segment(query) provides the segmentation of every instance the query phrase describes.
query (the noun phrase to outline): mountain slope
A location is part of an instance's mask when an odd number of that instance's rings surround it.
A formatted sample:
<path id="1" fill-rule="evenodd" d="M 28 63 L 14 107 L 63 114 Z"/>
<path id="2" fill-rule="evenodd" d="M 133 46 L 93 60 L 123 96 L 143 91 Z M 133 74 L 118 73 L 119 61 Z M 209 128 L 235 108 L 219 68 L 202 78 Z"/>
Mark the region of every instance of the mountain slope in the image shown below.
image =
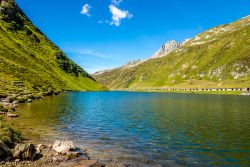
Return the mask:
<path id="1" fill-rule="evenodd" d="M 233 23 L 219 26 L 202 33 L 187 41 L 182 45 L 166 55 L 159 58 L 149 59 L 137 65 L 130 68 L 121 67 L 103 72 L 93 76 L 100 82 L 112 89 L 133 88 L 171 87 L 187 88 L 216 87 L 250 87 L 250 81 L 250 17 L 245 17 Z"/>
<path id="2" fill-rule="evenodd" d="M 37 28 L 32 23 L 25 15 L 15 2 L 14 0 L 0 0 L 0 78 L 0 91 L 23 91 L 24 89 L 27 91 L 46 91 L 50 90 L 54 91 L 67 90 L 98 90 L 103 89 L 103 86 L 95 81 L 92 77 L 79 66 L 74 63 Z M 18 85 L 14 85 L 12 81 L 16 81 Z"/>

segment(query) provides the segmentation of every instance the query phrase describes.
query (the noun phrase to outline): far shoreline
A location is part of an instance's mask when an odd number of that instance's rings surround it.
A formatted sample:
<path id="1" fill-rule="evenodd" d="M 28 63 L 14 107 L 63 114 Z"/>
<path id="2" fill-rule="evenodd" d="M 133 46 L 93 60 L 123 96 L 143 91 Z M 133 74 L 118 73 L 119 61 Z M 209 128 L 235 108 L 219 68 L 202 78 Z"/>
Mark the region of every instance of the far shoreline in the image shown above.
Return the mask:
<path id="1" fill-rule="evenodd" d="M 129 88 L 127 89 L 111 89 L 111 91 L 116 91 L 133 92 L 137 92 L 160 93 L 164 93 L 189 94 L 195 94 L 214 95 L 250 95 L 250 88 L 146 88 L 142 89 L 138 88 L 133 89 Z"/>

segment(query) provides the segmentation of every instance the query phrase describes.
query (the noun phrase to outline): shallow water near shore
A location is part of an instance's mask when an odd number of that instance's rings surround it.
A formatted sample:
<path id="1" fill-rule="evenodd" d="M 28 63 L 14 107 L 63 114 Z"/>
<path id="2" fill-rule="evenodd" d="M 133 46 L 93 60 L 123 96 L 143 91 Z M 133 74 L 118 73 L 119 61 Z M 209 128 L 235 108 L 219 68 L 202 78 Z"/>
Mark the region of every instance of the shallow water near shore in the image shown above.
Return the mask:
<path id="1" fill-rule="evenodd" d="M 9 120 L 13 125 L 21 130 L 26 138 L 36 143 L 52 143 L 56 139 L 69 139 L 74 141 L 77 146 L 88 149 L 92 156 L 105 159 L 113 159 L 119 161 L 125 161 L 142 166 L 148 165 L 177 166 L 244 166 L 250 165 L 250 96 L 208 95 L 179 94 L 163 93 L 116 92 L 68 92 L 58 96 L 48 97 L 42 100 L 35 101 L 31 104 L 21 104 L 18 108 L 18 112 L 19 118 Z"/>

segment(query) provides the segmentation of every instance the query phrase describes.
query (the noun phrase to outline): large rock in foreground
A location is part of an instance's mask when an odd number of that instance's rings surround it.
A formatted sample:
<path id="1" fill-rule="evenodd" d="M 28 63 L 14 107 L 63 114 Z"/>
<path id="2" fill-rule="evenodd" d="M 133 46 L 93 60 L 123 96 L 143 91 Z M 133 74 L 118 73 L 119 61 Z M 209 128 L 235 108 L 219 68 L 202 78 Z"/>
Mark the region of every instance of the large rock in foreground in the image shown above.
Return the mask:
<path id="1" fill-rule="evenodd" d="M 12 156 L 11 155 L 10 149 L 6 146 L 4 142 L 0 141 L 0 161 L 3 160 L 5 160 L 8 156 Z"/>
<path id="2" fill-rule="evenodd" d="M 29 160 L 33 160 L 35 158 L 36 154 L 36 149 L 34 145 L 29 143 L 27 144 L 17 144 L 14 149 L 13 153 L 13 157 L 14 159 Z"/>
<path id="3" fill-rule="evenodd" d="M 76 148 L 73 143 L 73 141 L 66 140 L 64 141 L 56 140 L 53 145 L 52 147 L 54 151 L 58 152 L 56 153 L 64 154 L 68 153 L 70 151 L 74 151 Z"/>

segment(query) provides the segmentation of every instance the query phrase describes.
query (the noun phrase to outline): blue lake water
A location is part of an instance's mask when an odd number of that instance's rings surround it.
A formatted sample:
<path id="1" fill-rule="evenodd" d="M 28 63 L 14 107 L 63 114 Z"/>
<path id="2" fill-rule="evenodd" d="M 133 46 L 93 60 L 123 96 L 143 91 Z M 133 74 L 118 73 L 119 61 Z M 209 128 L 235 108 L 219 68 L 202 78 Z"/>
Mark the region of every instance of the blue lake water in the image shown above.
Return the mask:
<path id="1" fill-rule="evenodd" d="M 25 136 L 32 140 L 38 139 L 43 141 L 52 142 L 56 139 L 71 139 L 79 146 L 88 149 L 93 156 L 105 159 L 114 159 L 118 161 L 127 161 L 139 166 L 245 166 L 250 165 L 250 97 L 245 96 L 205 95 L 181 94 L 157 93 L 115 92 L 70 92 L 64 94 L 35 101 L 31 104 L 19 105 L 19 118 L 12 120 L 15 126 L 23 131 Z"/>

